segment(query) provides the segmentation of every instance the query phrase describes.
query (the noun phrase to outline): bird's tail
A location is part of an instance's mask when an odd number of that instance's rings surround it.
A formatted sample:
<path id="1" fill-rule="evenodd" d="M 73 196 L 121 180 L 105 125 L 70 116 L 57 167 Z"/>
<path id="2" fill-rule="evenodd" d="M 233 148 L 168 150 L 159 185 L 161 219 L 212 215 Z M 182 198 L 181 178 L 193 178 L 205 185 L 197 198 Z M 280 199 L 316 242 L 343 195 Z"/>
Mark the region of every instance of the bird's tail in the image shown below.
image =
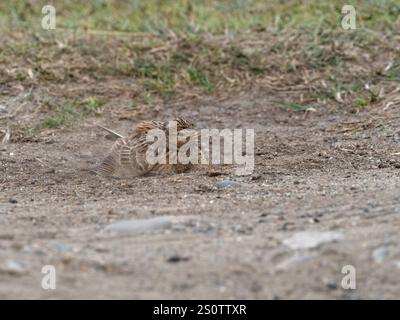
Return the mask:
<path id="1" fill-rule="evenodd" d="M 98 125 L 96 125 L 100 128 L 106 131 L 110 134 L 116 139 L 121 138 L 125 138 L 122 135 L 108 128 Z"/>

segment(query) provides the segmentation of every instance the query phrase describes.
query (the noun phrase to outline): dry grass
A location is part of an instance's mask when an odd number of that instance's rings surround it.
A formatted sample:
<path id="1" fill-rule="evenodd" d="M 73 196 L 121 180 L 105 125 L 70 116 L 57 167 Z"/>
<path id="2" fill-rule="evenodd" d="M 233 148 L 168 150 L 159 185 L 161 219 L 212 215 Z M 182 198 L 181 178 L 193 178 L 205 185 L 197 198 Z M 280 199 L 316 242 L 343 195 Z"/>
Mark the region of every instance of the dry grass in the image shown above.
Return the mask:
<path id="1" fill-rule="evenodd" d="M 225 97 L 251 91 L 271 95 L 281 100 L 282 107 L 297 112 L 312 108 L 341 109 L 352 112 L 377 106 L 384 108 L 399 104 L 400 58 L 400 35 L 390 14 L 374 19 L 375 23 L 382 22 L 379 29 L 360 28 L 355 31 L 344 31 L 338 26 L 328 27 L 338 15 L 327 14 L 316 25 L 313 19 L 306 17 L 303 5 L 291 8 L 292 20 L 304 13 L 304 24 L 290 23 L 288 27 L 277 26 L 261 27 L 256 24 L 242 26 L 244 30 L 259 26 L 251 31 L 214 33 L 203 31 L 189 32 L 176 21 L 177 29 L 173 31 L 166 26 L 161 33 L 119 33 L 117 26 L 108 32 L 92 30 L 74 32 L 60 28 L 56 33 L 13 28 L 0 35 L 0 99 L 17 96 L 22 92 L 30 91 L 25 100 L 35 107 L 28 110 L 32 116 L 25 119 L 13 117 L 13 121 L 28 131 L 62 127 L 76 123 L 81 120 L 107 112 L 118 118 L 133 118 L 157 110 L 172 101 L 188 101 L 204 96 Z M 210 23 L 217 31 L 226 27 L 211 23 L 222 12 L 218 9 L 210 18 Z M 193 20 L 199 19 L 200 6 L 196 6 Z M 284 5 L 273 6 L 276 17 Z M 67 4 L 61 11 L 61 21 L 65 20 Z M 11 120 L 8 115 L 0 119 L 5 125 Z M 386 9 L 397 10 L 389 0 Z M 326 14 L 327 7 L 319 7 L 314 3 L 313 10 L 324 9 Z M 20 12 L 30 12 L 26 7 L 14 9 Z M 229 11 L 232 20 L 238 11 Z M 177 8 L 173 16 L 180 16 Z M 122 98 L 125 105 L 119 104 Z"/>

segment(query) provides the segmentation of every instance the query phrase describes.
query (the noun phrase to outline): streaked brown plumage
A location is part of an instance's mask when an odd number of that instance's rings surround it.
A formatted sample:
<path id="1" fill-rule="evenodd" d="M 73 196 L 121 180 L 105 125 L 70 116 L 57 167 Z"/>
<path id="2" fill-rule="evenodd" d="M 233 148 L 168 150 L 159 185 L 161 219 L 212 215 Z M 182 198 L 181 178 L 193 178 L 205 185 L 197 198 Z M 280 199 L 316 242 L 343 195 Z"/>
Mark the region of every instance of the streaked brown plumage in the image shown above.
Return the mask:
<path id="1" fill-rule="evenodd" d="M 191 165 L 175 164 L 169 164 L 167 149 L 167 164 L 157 164 L 153 165 L 148 163 L 146 159 L 146 152 L 151 143 L 146 141 L 146 136 L 150 130 L 157 129 L 164 131 L 168 140 L 168 122 L 156 121 L 143 121 L 137 125 L 134 129 L 130 131 L 126 138 L 109 130 L 110 129 L 102 128 L 108 131 L 119 137 L 112 146 L 109 155 L 93 170 L 97 173 L 107 175 L 123 177 L 130 176 L 137 176 L 144 175 L 150 172 L 160 172 L 170 170 L 177 172 L 182 172 L 188 169 Z M 191 123 L 181 117 L 175 120 L 178 132 L 193 127 Z M 177 146 L 178 148 L 187 141 L 178 141 Z"/>

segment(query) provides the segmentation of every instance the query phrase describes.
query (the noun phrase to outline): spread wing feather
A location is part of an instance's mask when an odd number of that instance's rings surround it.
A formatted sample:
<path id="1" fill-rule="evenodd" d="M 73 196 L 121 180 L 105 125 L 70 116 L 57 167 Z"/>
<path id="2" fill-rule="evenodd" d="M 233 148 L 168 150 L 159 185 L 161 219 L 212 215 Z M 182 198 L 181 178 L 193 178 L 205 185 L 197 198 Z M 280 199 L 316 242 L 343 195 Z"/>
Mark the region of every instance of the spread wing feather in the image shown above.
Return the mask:
<path id="1" fill-rule="evenodd" d="M 118 138 L 113 145 L 110 152 L 106 157 L 93 171 L 105 175 L 115 176 L 125 172 L 136 175 L 142 175 L 154 170 L 155 172 L 159 172 L 170 167 L 170 164 L 162 165 L 163 164 L 150 165 L 146 159 L 146 152 L 149 146 L 150 142 L 146 141 L 146 136 L 149 131 L 153 129 L 160 129 L 166 131 L 168 128 L 167 123 L 159 121 L 144 121 L 139 123 L 135 129 L 131 131 L 127 138 L 124 137 L 107 128 L 101 127 Z M 178 141 L 178 147 L 183 144 L 183 141 Z M 186 123 L 182 124 L 186 126 Z"/>

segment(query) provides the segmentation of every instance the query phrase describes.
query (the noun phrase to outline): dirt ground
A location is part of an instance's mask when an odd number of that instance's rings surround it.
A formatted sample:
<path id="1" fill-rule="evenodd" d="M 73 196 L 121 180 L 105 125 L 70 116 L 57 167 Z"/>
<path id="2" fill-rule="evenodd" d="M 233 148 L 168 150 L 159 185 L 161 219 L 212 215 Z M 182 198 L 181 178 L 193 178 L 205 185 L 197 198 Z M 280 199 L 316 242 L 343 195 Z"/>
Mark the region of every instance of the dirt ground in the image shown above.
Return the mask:
<path id="1" fill-rule="evenodd" d="M 81 125 L 74 129 L 58 130 L 35 141 L 23 141 L 0 146 L 0 298 L 28 298 L 57 299 L 61 298 L 196 299 L 329 299 L 400 298 L 400 250 L 398 245 L 400 221 L 400 118 L 394 108 L 363 110 L 357 113 L 318 110 L 304 117 L 304 113 L 289 111 L 278 106 L 273 97 L 249 94 L 225 99 L 199 99 L 191 105 L 177 103 L 168 105 L 157 114 L 157 118 L 168 120 L 180 114 L 194 120 L 198 128 L 254 128 L 256 132 L 255 172 L 249 177 L 236 177 L 232 167 L 214 168 L 211 175 L 203 170 L 163 177 L 155 176 L 128 179 L 110 179 L 90 174 L 87 170 L 99 160 L 112 143 L 101 130 L 92 125 Z M 121 220 L 154 218 L 166 215 L 173 223 L 167 227 L 140 233 L 109 232 L 106 227 Z M 292 248 L 286 243 L 297 232 L 332 231 L 341 237 L 307 248 Z M 55 265 L 57 278 L 56 290 L 44 290 L 41 286 L 43 265 Z M 356 290 L 342 289 L 342 269 L 347 264 L 356 268 Z M 122 133 L 126 133 L 135 121 L 102 119 L 102 124 Z M 218 188 L 218 182 L 228 179 L 238 181 L 238 187 Z"/>

